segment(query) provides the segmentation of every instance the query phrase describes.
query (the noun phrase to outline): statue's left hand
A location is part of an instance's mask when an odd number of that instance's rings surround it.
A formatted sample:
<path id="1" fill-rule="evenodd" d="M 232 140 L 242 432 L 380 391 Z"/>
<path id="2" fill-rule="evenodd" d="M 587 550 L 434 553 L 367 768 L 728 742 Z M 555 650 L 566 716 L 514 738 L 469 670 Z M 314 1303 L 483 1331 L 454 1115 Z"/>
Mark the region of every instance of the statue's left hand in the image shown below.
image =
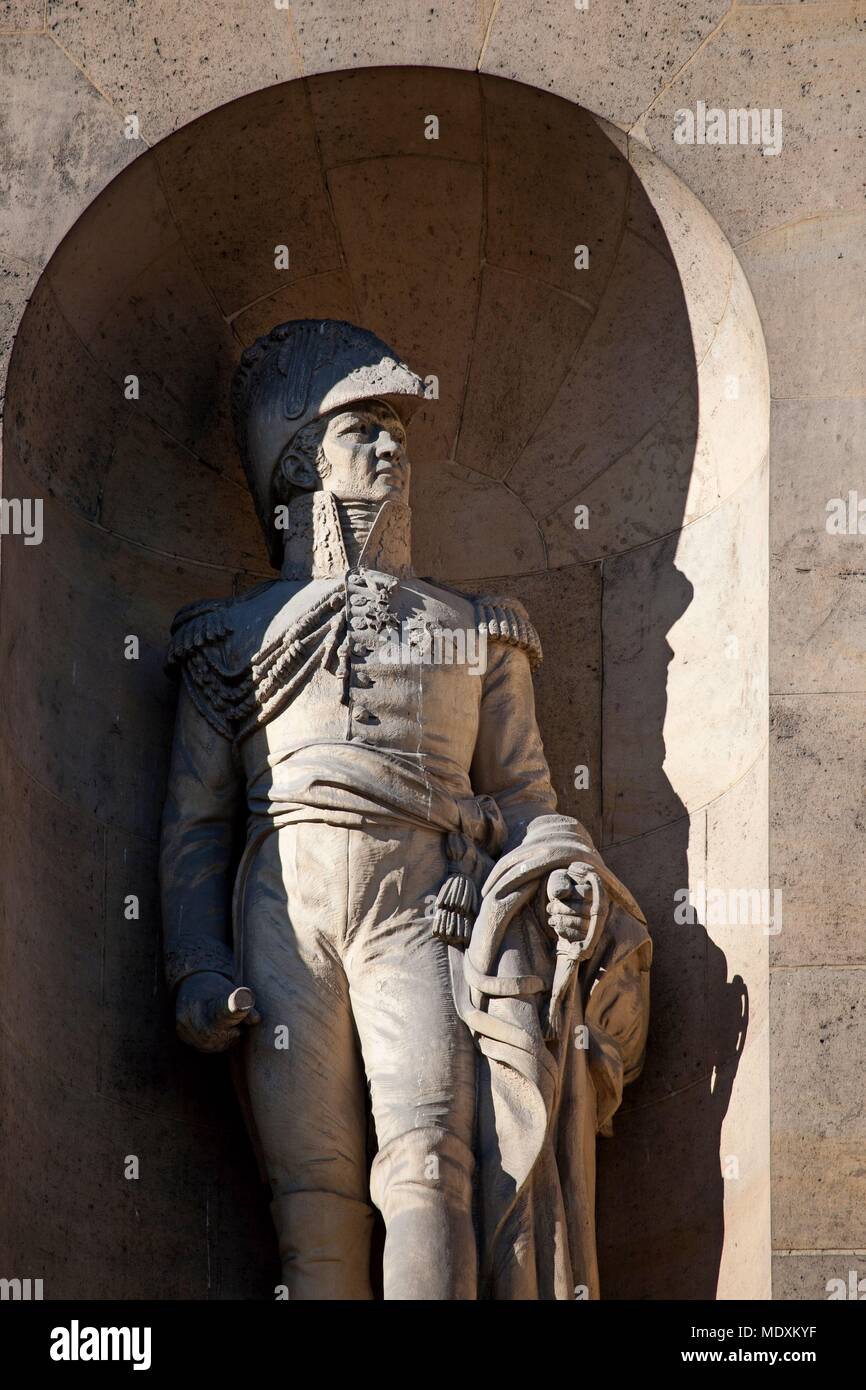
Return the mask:
<path id="1" fill-rule="evenodd" d="M 610 898 L 598 873 L 585 862 L 575 861 L 565 869 L 552 870 L 547 881 L 547 922 L 558 936 L 570 944 L 582 943 L 581 958 L 589 956 L 598 944 L 610 907 Z"/>

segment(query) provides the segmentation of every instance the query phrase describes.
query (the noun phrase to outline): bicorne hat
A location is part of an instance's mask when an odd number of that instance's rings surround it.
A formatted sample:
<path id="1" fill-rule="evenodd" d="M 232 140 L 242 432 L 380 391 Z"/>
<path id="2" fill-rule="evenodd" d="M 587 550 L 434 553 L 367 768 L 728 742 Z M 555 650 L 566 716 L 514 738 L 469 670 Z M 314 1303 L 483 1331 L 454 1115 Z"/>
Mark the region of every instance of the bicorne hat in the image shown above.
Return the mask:
<path id="1" fill-rule="evenodd" d="M 275 469 L 286 447 L 303 427 L 334 409 L 373 399 L 388 402 L 405 424 L 424 397 L 424 382 L 375 334 L 343 321 L 310 319 L 283 322 L 244 351 L 232 385 L 232 410 L 237 441 L 273 565 L 278 568 L 282 560 L 280 534 L 275 527 L 272 488 Z"/>

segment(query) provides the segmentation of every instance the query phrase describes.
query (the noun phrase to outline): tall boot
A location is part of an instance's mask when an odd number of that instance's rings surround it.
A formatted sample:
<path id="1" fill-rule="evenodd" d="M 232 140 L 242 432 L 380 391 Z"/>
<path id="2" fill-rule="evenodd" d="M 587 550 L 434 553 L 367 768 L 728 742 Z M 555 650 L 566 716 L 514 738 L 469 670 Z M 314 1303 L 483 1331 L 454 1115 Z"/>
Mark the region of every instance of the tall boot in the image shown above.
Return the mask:
<path id="1" fill-rule="evenodd" d="M 275 1196 L 271 1204 L 283 1270 L 283 1281 L 287 1286 L 290 1300 L 368 1300 L 372 1298 L 370 1278 L 370 1246 L 374 1213 L 368 1204 L 327 1191 L 300 1191 Z"/>
<path id="2" fill-rule="evenodd" d="M 477 1295 L 477 1256 L 472 1214 L 472 1178 L 475 1158 L 467 1145 L 442 1129 L 432 1127 L 409 1131 L 391 1141 L 376 1155 L 371 1172 L 371 1196 L 384 1218 L 386 1233 L 384 1256 L 384 1296 L 386 1300 L 474 1300 Z"/>

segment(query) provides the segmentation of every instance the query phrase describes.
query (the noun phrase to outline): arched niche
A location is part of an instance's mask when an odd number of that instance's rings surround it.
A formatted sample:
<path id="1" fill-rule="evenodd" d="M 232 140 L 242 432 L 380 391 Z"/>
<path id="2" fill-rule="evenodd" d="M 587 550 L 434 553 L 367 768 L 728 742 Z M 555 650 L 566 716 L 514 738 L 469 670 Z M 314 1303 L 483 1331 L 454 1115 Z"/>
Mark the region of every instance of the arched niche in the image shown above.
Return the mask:
<path id="1" fill-rule="evenodd" d="M 0 609 L 3 771 L 11 828 L 3 870 L 5 975 L 16 1004 L 4 1027 L 9 1140 L 30 1177 L 11 1218 L 10 1253 L 43 1251 L 46 1297 L 269 1297 L 275 1261 L 266 1207 L 221 1063 L 188 1054 L 174 1039 L 159 968 L 156 844 L 175 697 L 161 666 L 171 614 L 186 601 L 240 591 L 269 572 L 230 433 L 227 386 L 241 347 L 282 319 L 343 316 L 376 330 L 439 388 L 412 428 L 417 568 L 471 589 L 514 593 L 528 605 L 546 649 L 537 684 L 538 712 L 562 808 L 581 817 L 645 908 L 655 937 L 654 1010 L 646 1070 L 600 1151 L 599 1232 L 604 1297 L 767 1297 L 769 1270 L 765 933 L 675 921 L 676 892 L 690 885 L 754 888 L 766 885 L 766 474 L 768 387 L 763 340 L 749 289 L 729 245 L 703 207 L 661 162 L 574 104 L 515 82 L 438 68 L 380 68 L 330 74 L 271 87 L 214 110 L 138 157 L 87 209 L 46 266 L 18 332 L 7 393 L 4 495 L 44 498 L 44 543 L 4 545 Z M 124 1180 L 125 1156 L 139 1156 L 141 1178 Z M 737 1180 L 723 1180 L 726 1155 L 737 1157 Z M 139 638 L 139 660 L 124 658 L 127 636 Z M 288 247 L 289 269 L 276 268 L 275 248 Z"/>

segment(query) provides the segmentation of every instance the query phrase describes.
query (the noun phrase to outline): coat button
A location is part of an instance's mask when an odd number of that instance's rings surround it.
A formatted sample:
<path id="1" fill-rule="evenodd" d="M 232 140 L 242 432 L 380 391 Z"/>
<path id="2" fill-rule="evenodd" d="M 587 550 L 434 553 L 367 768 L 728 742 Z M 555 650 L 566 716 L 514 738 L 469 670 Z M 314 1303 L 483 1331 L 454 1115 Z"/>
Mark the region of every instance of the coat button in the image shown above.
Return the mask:
<path id="1" fill-rule="evenodd" d="M 353 711 L 353 718 L 355 722 L 368 725 L 380 723 L 378 718 L 369 710 L 364 707 L 356 707 Z"/>

